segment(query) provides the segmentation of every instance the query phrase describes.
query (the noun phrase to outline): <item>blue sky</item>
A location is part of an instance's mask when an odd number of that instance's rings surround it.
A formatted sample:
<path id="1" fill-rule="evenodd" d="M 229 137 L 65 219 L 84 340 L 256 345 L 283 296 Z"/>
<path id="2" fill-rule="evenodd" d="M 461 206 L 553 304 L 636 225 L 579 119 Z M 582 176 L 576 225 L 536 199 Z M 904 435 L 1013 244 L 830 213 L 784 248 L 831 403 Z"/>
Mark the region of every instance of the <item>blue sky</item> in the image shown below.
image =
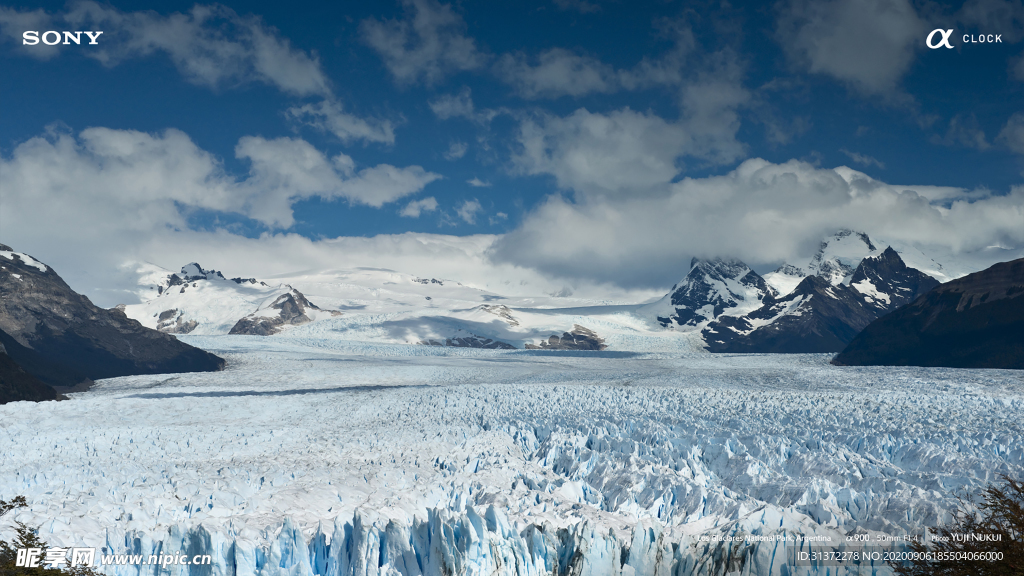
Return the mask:
<path id="1" fill-rule="evenodd" d="M 118 284 L 96 270 L 145 259 L 172 268 L 198 258 L 249 275 L 330 264 L 436 267 L 464 278 L 521 277 L 539 285 L 598 286 L 656 290 L 679 279 L 691 256 L 736 256 L 763 267 L 799 256 L 837 226 L 957 250 L 1024 244 L 1024 54 L 1024 4 L 992 0 L 945 4 L 884 0 L 784 1 L 774 4 L 644 3 L 563 0 L 513 3 L 412 1 L 400 2 L 149 4 L 127 2 L 11 3 L 0 6 L 0 107 L 0 240 L 68 269 L 74 284 L 101 299 L 117 299 Z M 23 46 L 25 30 L 104 30 L 96 45 Z M 935 28 L 952 29 L 952 49 L 925 47 L 925 38 Z M 1000 43 L 964 44 L 963 34 L 1000 34 Z M 445 245 L 444 250 L 422 252 L 424 244 Z M 843 165 L 867 176 L 836 172 Z"/>

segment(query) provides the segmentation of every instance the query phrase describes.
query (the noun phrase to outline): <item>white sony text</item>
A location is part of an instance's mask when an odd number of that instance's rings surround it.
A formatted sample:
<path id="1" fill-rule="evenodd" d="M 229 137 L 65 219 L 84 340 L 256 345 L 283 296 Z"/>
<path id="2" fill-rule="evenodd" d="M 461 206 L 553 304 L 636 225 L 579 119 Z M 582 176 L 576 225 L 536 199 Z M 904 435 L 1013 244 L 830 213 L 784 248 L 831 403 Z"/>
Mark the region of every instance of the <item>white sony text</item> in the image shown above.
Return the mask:
<path id="1" fill-rule="evenodd" d="M 81 35 L 84 33 L 89 39 L 88 45 L 98 45 L 97 39 L 104 31 L 57 31 L 51 30 L 40 33 L 39 31 L 25 31 L 23 34 L 23 45 L 38 45 L 41 40 L 43 44 L 52 46 L 63 43 L 65 46 L 72 43 L 81 44 Z"/>

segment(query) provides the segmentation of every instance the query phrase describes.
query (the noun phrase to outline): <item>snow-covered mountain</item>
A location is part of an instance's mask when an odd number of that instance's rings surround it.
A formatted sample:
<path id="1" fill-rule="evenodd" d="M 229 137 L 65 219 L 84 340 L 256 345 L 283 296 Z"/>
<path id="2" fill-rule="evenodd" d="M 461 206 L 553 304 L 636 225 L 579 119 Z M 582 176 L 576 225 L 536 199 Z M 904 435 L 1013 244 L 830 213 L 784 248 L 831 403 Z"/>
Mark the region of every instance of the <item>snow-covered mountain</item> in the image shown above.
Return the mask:
<path id="1" fill-rule="evenodd" d="M 284 327 L 304 324 L 320 318 L 336 316 L 341 312 L 322 310 L 308 301 L 302 293 L 286 284 L 271 285 L 253 278 L 226 278 L 220 271 L 203 269 L 199 264 L 193 262 L 181 268 L 180 273 L 173 273 L 147 263 L 139 267 L 142 303 L 122 307 L 125 314 L 148 327 L 172 334 L 243 334 L 266 335 L 280 331 Z"/>
<path id="2" fill-rule="evenodd" d="M 820 342 L 799 346 L 798 350 L 839 349 L 867 322 L 905 302 L 905 293 L 916 293 L 924 281 L 919 273 L 905 275 L 901 268 L 915 269 L 941 282 L 974 270 L 973 265 L 1003 253 L 995 249 L 984 254 L 955 255 L 940 251 L 934 256 L 910 245 L 877 240 L 862 232 L 843 230 L 821 241 L 818 251 L 806 259 L 787 263 L 763 277 L 740 260 L 694 258 L 685 276 L 658 301 L 644 304 L 587 300 L 570 296 L 511 296 L 437 277 L 423 277 L 392 270 L 369 268 L 300 271 L 261 279 L 233 278 L 193 263 L 176 273 L 148 264 L 139 266 L 142 303 L 125 307 L 125 313 L 146 325 L 169 333 L 202 335 L 294 333 L 300 335 L 337 331 L 354 340 L 443 346 L 499 348 L 553 348 L 552 337 L 563 347 L 596 346 L 578 335 L 592 333 L 594 341 L 613 350 L 677 349 L 735 347 L 769 324 L 809 328 L 796 318 L 812 309 L 834 318 L 841 325 L 807 334 Z M 703 332 L 714 322 L 714 338 L 706 343 Z M 855 277 L 858 267 L 870 258 L 877 261 Z M 847 313 L 840 313 L 845 299 L 853 303 Z M 841 334 L 837 341 L 824 334 Z M 797 290 L 808 277 L 813 280 Z"/>
<path id="3" fill-rule="evenodd" d="M 710 260 L 693 258 L 688 274 L 662 299 L 641 309 L 639 314 L 652 316 L 663 326 L 695 329 L 724 314 L 742 314 L 758 308 L 765 297 L 777 295 L 777 291 L 766 283 L 764 279 L 742 262 L 717 258 Z"/>
<path id="4" fill-rule="evenodd" d="M 927 254 L 918 247 L 908 243 L 892 239 L 871 239 L 866 233 L 844 229 L 822 240 L 817 251 L 809 259 L 784 263 L 775 270 L 764 275 L 764 280 L 782 295 L 788 294 L 808 275 L 820 276 L 833 285 L 849 283 L 854 272 L 863 259 L 878 256 L 888 248 L 892 248 L 907 266 L 922 271 L 940 282 L 946 282 L 992 264 L 998 260 L 989 261 L 992 255 L 983 253 L 957 254 L 931 246 Z"/>
<path id="5" fill-rule="evenodd" d="M 880 256 L 864 258 L 848 277 L 849 283 L 831 284 L 831 278 L 812 274 L 804 278 L 791 293 L 779 298 L 767 300 L 762 307 L 742 316 L 722 315 L 702 332 L 709 350 L 716 352 L 839 352 L 866 326 L 876 319 L 912 301 L 917 297 L 938 285 L 938 281 L 924 273 L 906 266 L 894 250 L 888 247 Z"/>

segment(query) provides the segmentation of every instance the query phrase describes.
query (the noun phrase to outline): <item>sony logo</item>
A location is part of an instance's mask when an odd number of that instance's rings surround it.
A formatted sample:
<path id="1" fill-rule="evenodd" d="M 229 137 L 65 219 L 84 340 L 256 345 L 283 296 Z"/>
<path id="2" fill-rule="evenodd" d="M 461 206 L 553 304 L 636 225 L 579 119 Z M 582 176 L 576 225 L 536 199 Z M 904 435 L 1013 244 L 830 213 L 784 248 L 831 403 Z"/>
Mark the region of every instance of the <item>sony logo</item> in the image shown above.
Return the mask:
<path id="1" fill-rule="evenodd" d="M 73 32 L 65 31 L 61 32 L 52 30 L 43 32 L 41 36 L 39 31 L 25 31 L 23 34 L 23 45 L 38 45 L 41 39 L 43 44 L 51 46 L 62 43 L 67 45 L 73 42 L 76 44 L 81 44 L 81 35 L 84 33 L 90 40 L 89 44 L 94 45 L 98 44 L 97 39 L 104 32 L 100 31 L 77 31 Z"/>

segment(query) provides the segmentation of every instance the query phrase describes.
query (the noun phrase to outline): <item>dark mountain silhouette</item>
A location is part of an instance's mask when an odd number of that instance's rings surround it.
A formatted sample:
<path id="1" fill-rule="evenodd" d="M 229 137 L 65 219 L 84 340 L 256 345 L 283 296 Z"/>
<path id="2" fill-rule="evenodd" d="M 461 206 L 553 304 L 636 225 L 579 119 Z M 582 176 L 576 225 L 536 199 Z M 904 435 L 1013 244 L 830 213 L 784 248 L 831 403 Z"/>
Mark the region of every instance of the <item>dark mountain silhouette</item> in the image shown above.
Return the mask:
<path id="1" fill-rule="evenodd" d="M 832 361 L 838 365 L 880 365 L 1024 369 L 1024 258 L 998 264 L 987 269 L 944 284 L 932 290 L 909 305 L 871 323 Z"/>

